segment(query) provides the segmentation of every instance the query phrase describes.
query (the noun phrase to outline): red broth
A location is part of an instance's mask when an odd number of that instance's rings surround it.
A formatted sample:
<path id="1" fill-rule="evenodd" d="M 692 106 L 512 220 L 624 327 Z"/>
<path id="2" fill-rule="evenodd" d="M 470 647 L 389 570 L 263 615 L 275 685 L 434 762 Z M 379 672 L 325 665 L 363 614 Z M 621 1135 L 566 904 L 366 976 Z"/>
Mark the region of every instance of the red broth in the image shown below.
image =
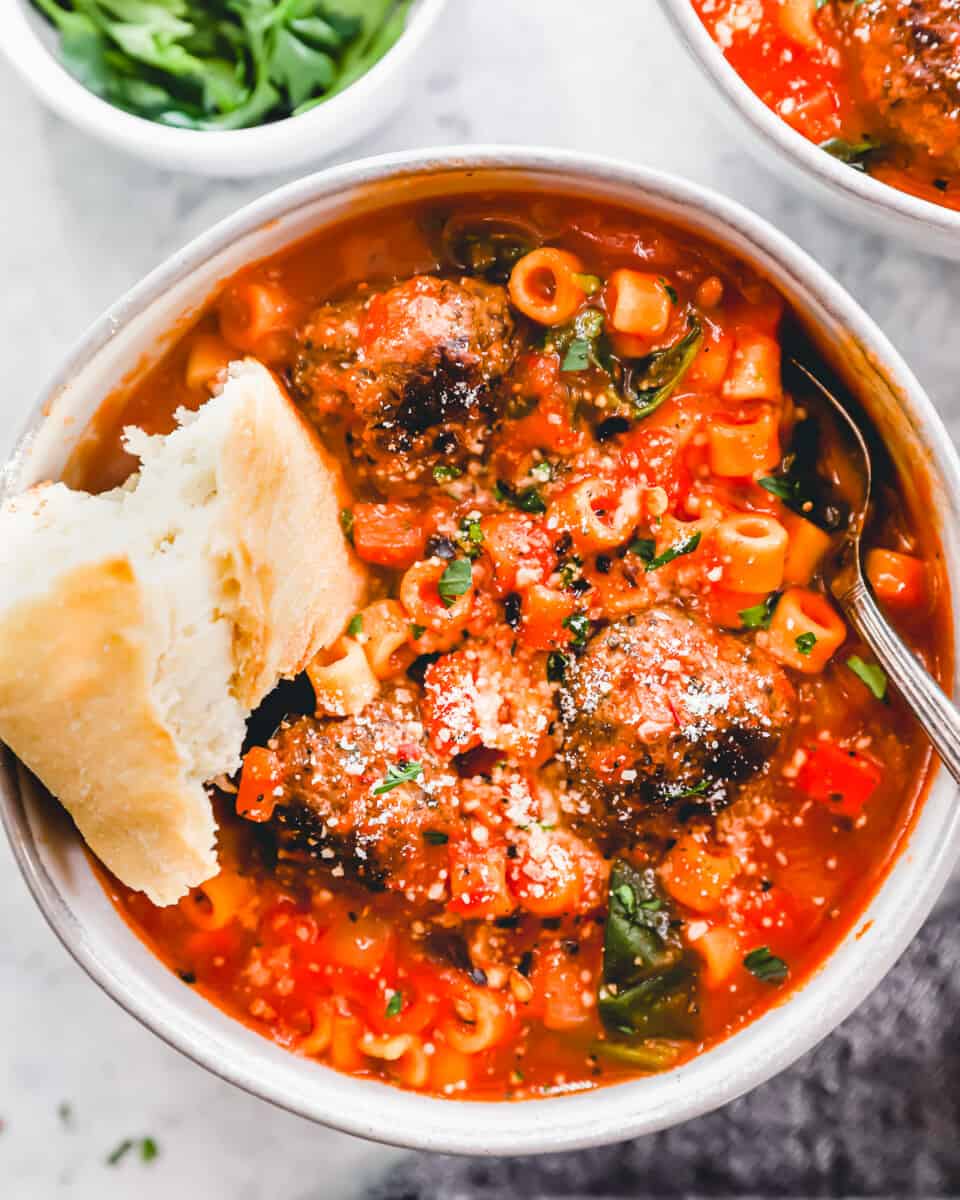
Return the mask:
<path id="1" fill-rule="evenodd" d="M 853 926 L 899 850 L 929 778 L 930 750 L 902 703 L 824 594 L 821 565 L 854 491 L 850 463 L 835 431 L 783 383 L 782 363 L 801 337 L 776 290 L 713 246 L 635 213 L 573 199 L 496 196 L 454 199 L 350 221 L 239 273 L 154 369 L 104 407 L 66 473 L 75 484 L 99 490 L 123 479 L 132 465 L 119 446 L 122 423 L 169 431 L 176 407 L 203 404 L 220 363 L 241 352 L 264 357 L 342 459 L 356 498 L 342 521 L 375 580 L 374 599 L 305 678 L 279 688 L 253 719 L 243 772 L 217 789 L 221 875 L 164 909 L 104 876 L 105 887 L 131 926 L 187 985 L 267 1037 L 342 1070 L 445 1096 L 519 1099 L 587 1089 L 686 1061 L 790 996 Z M 913 497 L 887 468 L 870 529 L 870 575 L 887 611 L 916 650 L 941 677 L 950 669 L 948 600 L 940 551 L 913 517 Z"/>
<path id="2" fill-rule="evenodd" d="M 741 78 L 784 121 L 814 143 L 832 145 L 837 155 L 891 186 L 947 208 L 960 209 L 960 100 L 956 80 L 960 65 L 960 30 L 956 0 L 923 0 L 907 5 L 898 0 L 868 0 L 867 5 L 831 0 L 817 7 L 816 0 L 691 0 L 703 22 Z"/>

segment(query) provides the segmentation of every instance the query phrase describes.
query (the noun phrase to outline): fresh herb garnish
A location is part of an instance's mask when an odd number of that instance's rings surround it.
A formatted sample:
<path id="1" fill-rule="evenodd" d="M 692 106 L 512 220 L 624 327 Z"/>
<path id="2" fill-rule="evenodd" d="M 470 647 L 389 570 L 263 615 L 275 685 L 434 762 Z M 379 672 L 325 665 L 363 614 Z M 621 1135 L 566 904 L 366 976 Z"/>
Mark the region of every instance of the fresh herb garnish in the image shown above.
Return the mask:
<path id="1" fill-rule="evenodd" d="M 359 613 L 353 616 L 348 624 L 346 632 L 348 636 L 355 637 L 363 631 L 363 615 Z"/>
<path id="2" fill-rule="evenodd" d="M 882 144 L 875 141 L 868 135 L 864 135 L 859 142 L 852 142 L 839 137 L 830 138 L 820 143 L 820 148 L 835 158 L 856 170 L 867 173 L 872 162 L 885 148 Z"/>
<path id="3" fill-rule="evenodd" d="M 687 316 L 688 332 L 673 345 L 641 359 L 621 373 L 619 390 L 629 406 L 633 419 L 641 419 L 651 414 L 667 400 L 681 382 L 699 352 L 703 336 L 701 322 L 692 310 Z"/>
<path id="4" fill-rule="evenodd" d="M 479 556 L 484 540 L 484 534 L 478 519 L 467 517 L 462 520 L 459 531 L 456 536 L 456 541 L 461 550 L 472 560 Z"/>
<path id="5" fill-rule="evenodd" d="M 156 1159 L 159 1153 L 158 1147 L 156 1141 L 151 1137 L 144 1137 L 140 1143 L 140 1153 L 141 1161 L 148 1163 Z"/>
<path id="6" fill-rule="evenodd" d="M 571 632 L 571 645 L 577 648 L 582 648 L 586 643 L 592 631 L 593 624 L 589 617 L 584 612 L 574 612 L 563 619 L 562 626 Z"/>
<path id="7" fill-rule="evenodd" d="M 582 560 L 576 555 L 572 555 L 563 562 L 559 569 L 559 574 L 561 587 L 565 589 L 570 589 L 578 580 L 582 578 L 581 570 L 582 566 Z"/>
<path id="8" fill-rule="evenodd" d="M 442 601 L 446 607 L 451 607 L 457 598 L 468 592 L 472 584 L 472 565 L 468 560 L 460 559 L 455 559 L 447 565 L 439 579 L 437 587 Z"/>
<path id="9" fill-rule="evenodd" d="M 608 913 L 604 938 L 602 985 L 598 997 L 598 1010 L 605 1027 L 612 1034 L 629 1037 L 691 1037 L 696 1031 L 694 977 L 672 912 L 657 889 L 656 875 L 652 868 L 639 869 L 619 858 L 612 866 L 609 883 Z"/>
<path id="10" fill-rule="evenodd" d="M 669 298 L 674 305 L 677 305 L 679 298 L 676 290 L 662 275 L 659 280 Z"/>
<path id="11" fill-rule="evenodd" d="M 803 506 L 809 503 L 802 490 L 802 486 L 798 480 L 784 477 L 776 477 L 771 476 L 761 478 L 757 481 L 759 486 L 780 499 L 790 507 L 798 511 L 802 510 Z"/>
<path id="12" fill-rule="evenodd" d="M 419 640 L 426 631 L 426 627 L 420 624 L 412 623 L 410 627 L 411 633 L 412 640 Z"/>
<path id="13" fill-rule="evenodd" d="M 800 655 L 809 656 L 817 641 L 816 635 L 809 631 L 796 636 L 795 641 L 796 647 Z"/>
<path id="14" fill-rule="evenodd" d="M 564 681 L 568 662 L 567 656 L 559 651 L 553 651 L 548 654 L 546 665 L 546 674 L 548 682 L 561 683 Z"/>
<path id="15" fill-rule="evenodd" d="M 405 30 L 409 0 L 322 0 L 275 3 L 268 0 L 233 0 L 228 4 L 205 4 L 195 0 L 84 0 L 70 8 L 58 0 L 33 0 L 60 34 L 60 52 L 65 68 L 89 90 L 114 106 L 150 120 L 179 128 L 228 131 L 297 115 L 346 89 L 385 55 Z"/>
<path id="16" fill-rule="evenodd" d="M 451 481 L 457 479 L 463 474 L 462 469 L 456 466 L 443 464 L 439 464 L 434 466 L 432 473 L 434 481 L 439 484 Z"/>
<path id="17" fill-rule="evenodd" d="M 106 1159 L 106 1164 L 110 1166 L 116 1165 L 127 1155 L 134 1145 L 133 1139 L 127 1138 L 120 1142 L 111 1152 Z"/>
<path id="18" fill-rule="evenodd" d="M 548 482 L 552 480 L 554 476 L 554 468 L 552 463 L 548 460 L 544 459 L 534 465 L 529 474 L 541 482 Z"/>
<path id="19" fill-rule="evenodd" d="M 655 539 L 639 538 L 632 541 L 628 547 L 628 552 L 638 556 L 646 563 L 648 563 L 655 557 L 656 547 Z"/>
<path id="20" fill-rule="evenodd" d="M 682 1046 L 668 1040 L 650 1038 L 631 1044 L 606 1040 L 596 1040 L 590 1048 L 594 1054 L 627 1063 L 636 1068 L 653 1072 L 662 1070 L 674 1064 L 682 1051 Z"/>
<path id="21" fill-rule="evenodd" d="M 698 547 L 702 538 L 702 531 L 698 530 L 683 542 L 669 547 L 660 554 L 655 556 L 650 555 L 656 544 L 647 539 L 639 539 L 631 544 L 630 549 L 639 555 L 645 564 L 645 571 L 649 572 L 660 568 L 672 562 L 678 558 L 694 552 Z"/>
<path id="22" fill-rule="evenodd" d="M 354 538 L 353 536 L 354 526 L 354 514 L 351 509 L 343 508 L 339 514 L 339 520 L 342 531 L 346 539 L 352 546 Z"/>
<path id="23" fill-rule="evenodd" d="M 773 593 L 760 603 L 738 612 L 743 628 L 754 629 L 765 629 L 769 627 L 773 612 L 779 599 L 779 593 Z"/>
<path id="24" fill-rule="evenodd" d="M 401 991 L 393 991 L 385 1007 L 385 1017 L 390 1018 L 396 1017 L 401 1013 L 403 1005 L 403 997 Z"/>
<path id="25" fill-rule="evenodd" d="M 519 510 L 534 515 L 540 515 L 546 512 L 546 504 L 541 495 L 537 486 L 533 486 L 524 490 L 517 490 L 503 480 L 498 480 L 494 489 L 495 498 L 502 503 L 506 503 Z"/>
<path id="26" fill-rule="evenodd" d="M 408 762 L 401 764 L 389 763 L 386 774 L 380 784 L 372 790 L 372 795 L 377 796 L 384 794 L 403 784 L 419 779 L 423 772 L 423 765 L 418 762 Z"/>
<path id="27" fill-rule="evenodd" d="M 783 982 L 789 973 L 789 968 L 784 960 L 772 954 L 768 947 L 763 946 L 750 951 L 743 959 L 744 966 L 760 981 L 773 984 Z"/>
<path id="28" fill-rule="evenodd" d="M 713 781 L 709 779 L 704 779 L 679 791 L 678 798 L 684 799 L 702 796 L 707 793 L 713 785 Z"/>
<path id="29" fill-rule="evenodd" d="M 589 296 L 595 295 L 602 287 L 602 280 L 597 275 L 574 272 L 571 277 L 583 291 Z"/>
<path id="30" fill-rule="evenodd" d="M 429 844 L 437 846 L 447 844 L 449 839 L 448 834 L 439 830 L 428 829 L 423 831 L 423 840 Z"/>
<path id="31" fill-rule="evenodd" d="M 878 700 L 883 700 L 886 695 L 888 680 L 883 668 L 876 664 L 868 663 L 859 656 L 853 655 L 847 659 L 846 665 L 865 685 Z"/>
<path id="32" fill-rule="evenodd" d="M 566 372 L 582 371 L 593 365 L 604 369 L 598 344 L 603 335 L 604 319 L 603 314 L 599 309 L 587 308 L 577 315 L 571 324 L 560 330 L 551 331 L 551 340 L 556 349 L 564 352 L 561 362 L 561 371 Z"/>
<path id="33" fill-rule="evenodd" d="M 591 362 L 592 345 L 586 338 L 577 337 L 570 341 L 561 363 L 561 372 L 574 372 L 586 370 Z"/>

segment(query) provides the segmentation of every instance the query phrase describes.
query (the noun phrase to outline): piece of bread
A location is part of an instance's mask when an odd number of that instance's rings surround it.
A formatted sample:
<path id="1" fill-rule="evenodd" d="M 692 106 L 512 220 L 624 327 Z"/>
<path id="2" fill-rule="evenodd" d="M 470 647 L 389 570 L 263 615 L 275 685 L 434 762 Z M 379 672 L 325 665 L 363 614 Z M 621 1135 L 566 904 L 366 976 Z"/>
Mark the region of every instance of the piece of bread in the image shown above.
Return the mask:
<path id="1" fill-rule="evenodd" d="M 149 436 L 136 428 L 125 431 L 127 448 L 141 459 L 141 469 L 122 487 L 95 497 L 56 483 L 38 486 L 0 506 L 0 737 L 66 806 L 90 847 L 120 880 L 165 905 L 216 873 L 215 822 L 203 782 L 238 767 L 247 714 L 282 677 L 293 676 L 338 636 L 365 596 L 365 574 L 340 531 L 339 513 L 348 501 L 340 471 L 269 371 L 251 360 L 231 365 L 224 388 L 195 414 L 179 414 L 180 426 L 168 436 Z"/>

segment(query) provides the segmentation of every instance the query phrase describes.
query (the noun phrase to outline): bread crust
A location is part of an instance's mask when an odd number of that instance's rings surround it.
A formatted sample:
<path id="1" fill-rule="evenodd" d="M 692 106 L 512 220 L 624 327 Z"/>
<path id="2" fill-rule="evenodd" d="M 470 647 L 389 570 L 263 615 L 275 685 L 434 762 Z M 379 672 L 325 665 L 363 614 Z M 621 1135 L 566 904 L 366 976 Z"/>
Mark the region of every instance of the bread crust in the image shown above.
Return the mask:
<path id="1" fill-rule="evenodd" d="M 116 558 L 75 568 L 59 578 L 47 595 L 17 604 L 0 619 L 0 729 L 7 744 L 65 804 L 89 847 L 127 885 L 144 891 L 156 904 L 168 904 L 216 872 L 215 827 L 211 805 L 202 785 L 187 778 L 181 753 L 150 698 L 156 641 L 151 614 L 129 560 Z"/>

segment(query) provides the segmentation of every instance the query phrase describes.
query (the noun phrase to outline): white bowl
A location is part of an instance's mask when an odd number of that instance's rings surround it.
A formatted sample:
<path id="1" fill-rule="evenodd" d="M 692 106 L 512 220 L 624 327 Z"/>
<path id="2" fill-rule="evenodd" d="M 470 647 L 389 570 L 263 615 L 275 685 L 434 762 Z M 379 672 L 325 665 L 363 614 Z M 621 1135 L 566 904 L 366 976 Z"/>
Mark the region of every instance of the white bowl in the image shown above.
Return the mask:
<path id="1" fill-rule="evenodd" d="M 123 1006 L 169 1043 L 229 1081 L 304 1116 L 368 1138 L 437 1151 L 502 1154 L 556 1151 L 612 1141 L 663 1128 L 721 1105 L 781 1070 L 831 1031 L 878 983 L 924 920 L 950 873 L 960 847 L 960 813 L 956 789 L 941 769 L 899 857 L 864 915 L 817 974 L 785 1002 L 718 1046 L 672 1072 L 576 1095 L 508 1104 L 442 1100 L 347 1076 L 282 1050 L 196 995 L 156 959 L 117 915 L 91 870 L 74 830 L 61 811 L 9 758 L 0 772 L 0 810 L 22 872 L 47 919 L 76 960 Z M 71 352 L 41 395 L 25 436 L 0 481 L 0 493 L 57 475 L 99 402 L 133 368 L 158 355 L 177 318 L 199 307 L 236 268 L 296 241 L 326 223 L 395 203 L 488 189 L 555 190 L 632 205 L 722 244 L 772 280 L 785 295 L 828 361 L 866 403 L 907 478 L 929 478 L 928 517 L 942 540 L 952 590 L 960 589 L 960 465 L 940 418 L 910 372 L 872 321 L 820 266 L 775 229 L 736 204 L 698 186 L 636 166 L 571 153 L 521 148 L 459 148 L 372 159 L 323 172 L 278 190 L 217 225 L 169 260 L 110 309 Z"/>
<path id="2" fill-rule="evenodd" d="M 718 91 L 724 102 L 721 108 L 759 161 L 775 170 L 790 183 L 812 194 L 850 223 L 860 226 L 867 224 L 882 233 L 907 240 L 917 248 L 931 254 L 960 259 L 960 213 L 900 191 L 835 159 L 788 125 L 758 97 L 731 66 L 695 11 L 691 0 L 661 0 L 681 38 L 696 63 Z"/>
<path id="3" fill-rule="evenodd" d="M 77 81 L 60 63 L 56 47 L 57 38 L 46 21 L 27 0 L 8 0 L 4 7 L 4 25 L 0 48 L 10 65 L 51 109 L 89 134 L 160 167 L 210 176 L 249 177 L 317 164 L 366 135 L 405 103 L 418 53 L 444 7 L 447 0 L 413 0 L 404 33 L 385 56 L 345 91 L 300 116 L 240 130 L 221 132 L 196 131 L 165 126 L 128 113 L 104 101 Z"/>

